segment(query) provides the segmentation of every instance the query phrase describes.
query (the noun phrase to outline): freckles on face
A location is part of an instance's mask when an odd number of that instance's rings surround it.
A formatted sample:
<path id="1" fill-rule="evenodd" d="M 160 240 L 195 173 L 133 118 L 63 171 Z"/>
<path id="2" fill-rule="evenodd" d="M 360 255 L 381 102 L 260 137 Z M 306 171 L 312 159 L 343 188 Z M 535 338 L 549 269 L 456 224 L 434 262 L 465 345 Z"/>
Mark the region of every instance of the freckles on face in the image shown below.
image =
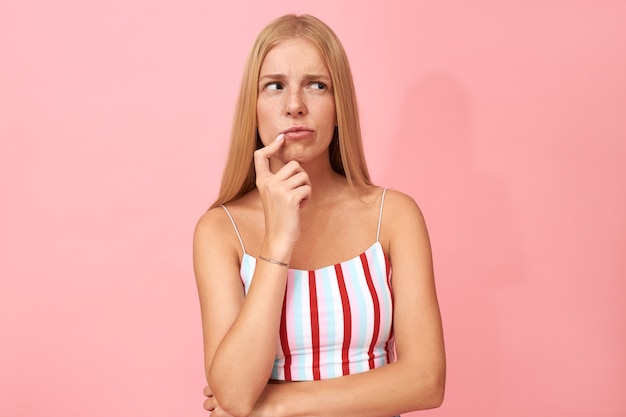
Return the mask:
<path id="1" fill-rule="evenodd" d="M 261 66 L 258 85 L 257 114 L 258 131 L 264 145 L 270 144 L 281 133 L 287 133 L 283 152 L 293 152 L 297 149 L 301 157 L 312 156 L 322 150 L 326 150 L 332 138 L 336 123 L 335 101 L 331 76 L 324 59 L 318 49 L 311 42 L 298 38 L 281 41 L 268 52 Z"/>

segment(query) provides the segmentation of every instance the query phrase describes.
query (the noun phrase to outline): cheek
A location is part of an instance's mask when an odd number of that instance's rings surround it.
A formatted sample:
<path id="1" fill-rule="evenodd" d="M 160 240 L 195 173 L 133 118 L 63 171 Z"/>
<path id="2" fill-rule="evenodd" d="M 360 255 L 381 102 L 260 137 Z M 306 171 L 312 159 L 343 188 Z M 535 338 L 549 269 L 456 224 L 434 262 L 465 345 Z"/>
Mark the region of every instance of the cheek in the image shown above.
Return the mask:
<path id="1" fill-rule="evenodd" d="M 333 128 L 338 125 L 337 124 L 337 116 L 336 109 L 333 102 L 331 106 L 330 104 L 327 108 L 326 118 L 332 122 Z"/>
<path id="2" fill-rule="evenodd" d="M 266 114 L 267 114 L 265 107 L 262 102 L 257 102 L 256 110 L 257 120 L 259 124 L 264 123 L 266 118 Z"/>
<path id="3" fill-rule="evenodd" d="M 332 94 L 326 97 L 325 96 L 325 101 L 322 106 L 325 112 L 325 116 L 329 121 L 330 119 L 335 126 L 337 122 L 337 120 L 336 107 L 334 97 Z"/>
<path id="4" fill-rule="evenodd" d="M 268 135 L 270 134 L 271 126 L 271 118 L 269 117 L 270 113 L 268 110 L 267 106 L 264 106 L 263 103 L 257 103 L 256 113 L 257 119 L 257 126 L 259 134 L 264 144 L 267 144 L 267 141 L 269 141 Z"/>

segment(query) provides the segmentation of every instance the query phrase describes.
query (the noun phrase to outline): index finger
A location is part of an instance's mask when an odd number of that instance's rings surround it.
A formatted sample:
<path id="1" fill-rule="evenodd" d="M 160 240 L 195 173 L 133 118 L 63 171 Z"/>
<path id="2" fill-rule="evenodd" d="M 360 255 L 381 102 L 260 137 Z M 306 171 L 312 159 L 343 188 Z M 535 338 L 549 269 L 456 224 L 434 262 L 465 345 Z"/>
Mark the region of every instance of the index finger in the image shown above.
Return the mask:
<path id="1" fill-rule="evenodd" d="M 255 151 L 254 155 L 255 167 L 257 175 L 264 175 L 271 174 L 269 166 L 269 158 L 277 152 L 281 147 L 284 142 L 284 138 L 285 134 L 280 133 L 273 142 L 262 148 Z"/>

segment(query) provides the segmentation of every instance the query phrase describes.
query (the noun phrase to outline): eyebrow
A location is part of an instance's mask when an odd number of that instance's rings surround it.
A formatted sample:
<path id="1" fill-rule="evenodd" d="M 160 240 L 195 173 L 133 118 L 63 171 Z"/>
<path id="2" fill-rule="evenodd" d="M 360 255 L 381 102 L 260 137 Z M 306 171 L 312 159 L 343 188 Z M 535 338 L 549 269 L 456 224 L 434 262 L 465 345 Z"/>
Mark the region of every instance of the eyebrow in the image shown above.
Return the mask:
<path id="1" fill-rule="evenodd" d="M 265 74 L 259 77 L 259 82 L 266 79 L 273 80 L 278 80 L 285 79 L 286 75 L 282 73 L 272 73 L 268 74 Z M 320 80 L 331 81 L 331 77 L 323 74 L 306 74 L 304 77 L 305 80 Z"/>

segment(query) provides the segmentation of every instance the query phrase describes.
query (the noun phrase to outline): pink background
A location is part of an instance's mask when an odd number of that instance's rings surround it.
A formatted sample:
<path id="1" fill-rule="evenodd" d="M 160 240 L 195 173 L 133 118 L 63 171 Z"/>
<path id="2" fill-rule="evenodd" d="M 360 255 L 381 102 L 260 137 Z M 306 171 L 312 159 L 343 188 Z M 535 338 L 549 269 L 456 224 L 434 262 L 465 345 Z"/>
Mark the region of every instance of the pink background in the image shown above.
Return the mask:
<path id="1" fill-rule="evenodd" d="M 442 408 L 417 415 L 450 416 L 626 416 L 626 28 L 626 4 L 621 1 L 392 1 L 370 2 L 322 0 L 295 7 L 293 1 L 232 2 L 143 0 L 59 1 L 10 0 L 0 5 L 0 189 L 0 416 L 202 416 L 203 373 L 200 316 L 191 263 L 191 236 L 195 221 L 215 197 L 224 160 L 234 104 L 245 57 L 256 34 L 270 19 L 287 12 L 309 12 L 328 22 L 343 40 L 353 66 L 362 114 L 367 156 L 375 182 L 407 191 L 421 203 L 431 231 L 449 364 L 447 397 Z"/>

